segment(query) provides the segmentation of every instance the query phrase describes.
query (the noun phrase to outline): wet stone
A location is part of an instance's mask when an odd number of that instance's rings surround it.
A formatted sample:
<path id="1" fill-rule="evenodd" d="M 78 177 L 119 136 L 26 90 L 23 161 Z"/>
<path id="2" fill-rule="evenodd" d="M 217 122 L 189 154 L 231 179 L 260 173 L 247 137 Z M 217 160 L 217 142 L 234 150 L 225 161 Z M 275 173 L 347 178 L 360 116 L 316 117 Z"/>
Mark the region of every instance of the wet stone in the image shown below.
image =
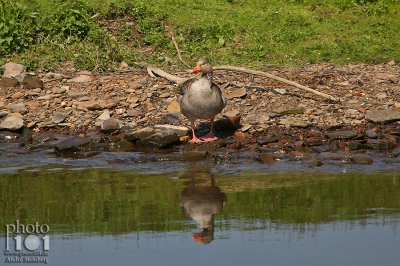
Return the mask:
<path id="1" fill-rule="evenodd" d="M 90 139 L 86 137 L 80 136 L 75 136 L 70 139 L 59 142 L 54 145 L 56 151 L 63 153 L 66 152 L 72 152 L 79 151 L 81 146 L 83 146 L 89 143 L 90 143 Z"/>
<path id="2" fill-rule="evenodd" d="M 189 133 L 189 129 L 186 127 L 170 125 L 156 125 L 155 124 L 154 129 L 158 129 L 162 130 L 171 129 L 175 131 L 178 136 L 184 136 L 188 134 Z"/>
<path id="3" fill-rule="evenodd" d="M 21 134 L 13 132 L 7 131 L 0 131 L 0 140 L 13 140 L 18 139 L 21 135 Z"/>
<path id="4" fill-rule="evenodd" d="M 102 130 L 107 132 L 117 130 L 121 129 L 120 128 L 120 126 L 117 120 L 112 118 L 106 120 L 103 120 L 101 123 L 101 128 Z"/>
<path id="5" fill-rule="evenodd" d="M 124 139 L 119 141 L 114 145 L 119 149 L 126 150 L 130 150 L 134 148 L 134 144 L 131 141 Z"/>
<path id="6" fill-rule="evenodd" d="M 174 130 L 170 129 L 168 129 L 156 134 L 154 134 L 144 139 L 140 140 L 136 142 L 136 147 L 146 149 L 146 148 L 150 149 L 159 148 L 163 148 L 179 141 L 179 137 Z"/>
<path id="7" fill-rule="evenodd" d="M 365 129 L 365 135 L 369 138 L 374 139 L 378 137 L 378 135 L 375 131 L 371 129 L 367 129 L 366 131 Z"/>
<path id="8" fill-rule="evenodd" d="M 32 135 L 32 140 L 34 144 L 45 143 L 56 140 L 58 139 L 52 134 L 46 133 L 43 134 L 36 134 Z"/>
<path id="9" fill-rule="evenodd" d="M 348 146 L 349 149 L 354 151 L 355 150 L 359 150 L 364 149 L 367 147 L 363 144 L 358 142 L 350 142 L 349 141 Z"/>
<path id="10" fill-rule="evenodd" d="M 354 163 L 359 164 L 372 164 L 373 162 L 373 158 L 371 156 L 363 154 L 357 154 L 353 156 L 352 155 L 352 159 Z"/>
<path id="11" fill-rule="evenodd" d="M 264 153 L 259 153 L 258 156 L 258 158 L 261 162 L 269 164 L 274 162 L 274 156 L 272 154 Z"/>
<path id="12" fill-rule="evenodd" d="M 370 148 L 377 150 L 390 150 L 394 148 L 395 146 L 395 144 L 389 141 L 383 140 L 376 140 L 371 139 L 367 140 L 367 145 Z"/>
<path id="13" fill-rule="evenodd" d="M 335 139 L 351 139 L 357 137 L 357 133 L 353 131 L 337 131 L 335 132 L 331 132 L 326 134 L 328 138 Z"/>
<path id="14" fill-rule="evenodd" d="M 137 130 L 136 130 L 132 132 L 125 133 L 125 138 L 130 141 L 142 140 L 154 134 L 155 134 L 155 130 L 151 127 L 145 127 L 145 128 Z"/>
<path id="15" fill-rule="evenodd" d="M 277 142 L 279 141 L 279 137 L 275 136 L 270 137 L 266 136 L 264 136 L 260 138 L 256 141 L 261 145 L 265 145 L 269 143 Z"/>

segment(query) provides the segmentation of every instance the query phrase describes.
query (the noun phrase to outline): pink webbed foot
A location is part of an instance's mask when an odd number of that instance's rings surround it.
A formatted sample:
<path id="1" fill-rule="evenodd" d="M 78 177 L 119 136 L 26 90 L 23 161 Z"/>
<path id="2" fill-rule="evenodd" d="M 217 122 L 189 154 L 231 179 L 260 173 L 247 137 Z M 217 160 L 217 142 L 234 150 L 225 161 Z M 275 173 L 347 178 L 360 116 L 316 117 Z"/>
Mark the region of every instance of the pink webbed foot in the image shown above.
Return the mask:
<path id="1" fill-rule="evenodd" d="M 212 132 L 210 132 L 206 135 L 201 137 L 200 139 L 204 141 L 202 142 L 208 142 L 217 140 L 218 138 L 213 135 Z"/>
<path id="2" fill-rule="evenodd" d="M 194 134 L 193 137 L 188 143 L 195 143 L 199 144 L 200 143 L 204 143 L 205 141 L 196 137 Z"/>

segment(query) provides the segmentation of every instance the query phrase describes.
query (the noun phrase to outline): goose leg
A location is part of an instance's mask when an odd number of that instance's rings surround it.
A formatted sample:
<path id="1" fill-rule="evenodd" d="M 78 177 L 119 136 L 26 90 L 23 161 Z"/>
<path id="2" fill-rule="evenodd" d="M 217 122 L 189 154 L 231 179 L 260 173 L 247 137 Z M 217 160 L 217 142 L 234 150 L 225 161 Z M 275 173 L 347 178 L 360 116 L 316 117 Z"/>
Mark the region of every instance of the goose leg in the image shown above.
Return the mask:
<path id="1" fill-rule="evenodd" d="M 201 143 L 206 142 L 202 140 L 197 138 L 195 134 L 195 130 L 194 119 L 191 119 L 191 125 L 192 133 L 193 137 L 192 138 L 189 142 L 190 143 Z"/>
<path id="2" fill-rule="evenodd" d="M 206 135 L 200 138 L 205 142 L 208 142 L 217 140 L 218 138 L 213 135 L 213 131 L 214 119 L 211 119 L 210 122 L 210 132 Z"/>

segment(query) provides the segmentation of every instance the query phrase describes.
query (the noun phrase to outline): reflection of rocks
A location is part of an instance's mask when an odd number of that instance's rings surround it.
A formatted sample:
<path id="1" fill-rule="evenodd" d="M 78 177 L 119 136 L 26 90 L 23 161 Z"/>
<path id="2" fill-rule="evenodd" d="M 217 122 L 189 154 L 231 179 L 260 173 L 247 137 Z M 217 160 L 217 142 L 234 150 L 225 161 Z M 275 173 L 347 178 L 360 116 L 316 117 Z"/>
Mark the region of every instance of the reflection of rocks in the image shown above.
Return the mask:
<path id="1" fill-rule="evenodd" d="M 226 204 L 226 195 L 221 191 L 219 187 L 215 185 L 215 180 L 213 175 L 209 173 L 202 173 L 194 172 L 188 177 L 189 179 L 186 188 L 182 191 L 180 201 L 185 217 L 195 220 L 197 223 L 197 227 L 203 229 L 203 231 L 199 233 L 193 233 L 192 236 L 197 242 L 204 244 L 210 243 L 214 238 L 214 224 L 213 215 L 218 214 L 222 211 L 222 207 Z"/>

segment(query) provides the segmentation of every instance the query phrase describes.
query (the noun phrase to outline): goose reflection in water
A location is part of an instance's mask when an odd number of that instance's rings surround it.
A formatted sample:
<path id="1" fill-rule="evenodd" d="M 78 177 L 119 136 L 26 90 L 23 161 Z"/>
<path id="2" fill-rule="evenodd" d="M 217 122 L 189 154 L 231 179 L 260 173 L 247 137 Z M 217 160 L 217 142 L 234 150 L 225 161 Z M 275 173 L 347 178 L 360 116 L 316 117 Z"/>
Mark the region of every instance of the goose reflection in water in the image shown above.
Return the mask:
<path id="1" fill-rule="evenodd" d="M 181 178 L 188 179 L 186 186 L 181 193 L 180 202 L 183 212 L 186 218 L 196 220 L 198 228 L 202 229 L 202 232 L 192 233 L 192 238 L 199 243 L 203 244 L 207 244 L 214 240 L 214 221 L 213 216 L 220 213 L 227 200 L 226 196 L 215 183 L 215 179 L 213 174 L 199 170 L 201 171 L 192 171 Z"/>

